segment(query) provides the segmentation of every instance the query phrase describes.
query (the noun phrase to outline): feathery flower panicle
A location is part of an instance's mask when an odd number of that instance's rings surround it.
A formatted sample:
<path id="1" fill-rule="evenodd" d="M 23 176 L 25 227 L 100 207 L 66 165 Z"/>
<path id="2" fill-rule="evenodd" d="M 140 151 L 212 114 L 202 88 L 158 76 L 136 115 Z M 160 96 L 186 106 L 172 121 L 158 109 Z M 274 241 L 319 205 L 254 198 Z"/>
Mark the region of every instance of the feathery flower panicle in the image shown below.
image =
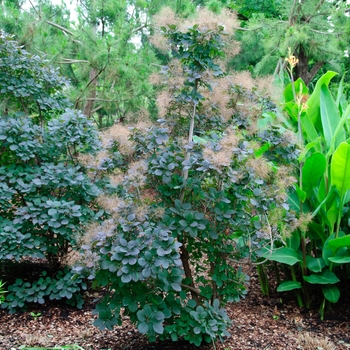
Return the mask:
<path id="1" fill-rule="evenodd" d="M 255 82 L 257 90 L 263 94 L 269 96 L 269 97 L 274 95 L 276 90 L 276 86 L 273 85 L 273 76 L 265 76 L 263 77 L 262 77 L 255 79 Z M 280 92 L 277 88 L 278 92 L 279 94 Z"/>
<path id="2" fill-rule="evenodd" d="M 165 212 L 165 208 L 161 207 L 157 207 L 151 211 L 153 212 L 151 213 L 153 217 L 160 219 L 164 216 Z"/>
<path id="3" fill-rule="evenodd" d="M 259 158 L 251 158 L 247 160 L 246 164 L 246 168 L 250 169 L 249 170 L 254 172 L 255 177 L 264 180 L 268 180 L 272 172 L 272 168 L 265 158 L 261 157 Z"/>
<path id="4" fill-rule="evenodd" d="M 163 118 L 165 117 L 169 106 L 171 101 L 171 96 L 168 90 L 162 90 L 158 95 L 157 99 L 157 103 L 159 114 L 160 117 Z"/>
<path id="5" fill-rule="evenodd" d="M 231 161 L 233 153 L 233 149 L 237 147 L 239 142 L 239 138 L 232 132 L 230 132 L 221 139 L 220 143 L 221 149 L 217 152 L 215 152 L 211 149 L 205 147 L 203 151 L 203 157 L 211 163 L 219 168 L 222 167 L 226 167 L 230 166 Z"/>
<path id="6" fill-rule="evenodd" d="M 282 143 L 287 146 L 294 145 L 298 143 L 297 136 L 296 134 L 291 131 L 288 130 L 284 132 L 282 136 Z"/>
<path id="7" fill-rule="evenodd" d="M 308 212 L 310 213 L 302 213 L 299 218 L 294 221 L 293 230 L 299 229 L 299 230 L 303 232 L 307 232 L 309 223 L 312 221 L 312 213 Z"/>
<path id="8" fill-rule="evenodd" d="M 123 155 L 128 156 L 132 155 L 133 151 L 133 142 L 129 140 L 129 138 L 131 134 L 130 130 L 125 126 L 118 123 L 109 128 L 108 130 L 103 133 L 104 137 L 102 138 L 105 138 L 109 140 L 114 140 L 118 142 L 119 144 L 119 152 Z"/>
<path id="9" fill-rule="evenodd" d="M 141 160 L 131 164 L 128 170 L 127 175 L 125 178 L 128 184 L 134 188 L 138 188 L 142 187 L 145 183 L 147 179 L 145 175 L 146 172 L 148 168 L 148 166 L 146 162 L 142 160 Z"/>
<path id="10" fill-rule="evenodd" d="M 236 41 L 233 36 L 228 36 L 230 37 L 225 38 L 225 45 L 223 49 L 225 55 L 224 64 L 226 65 L 228 62 L 230 60 L 235 56 L 239 54 L 241 50 L 240 42 Z"/>
<path id="11" fill-rule="evenodd" d="M 115 186 L 119 185 L 123 182 L 124 176 L 124 174 L 120 171 L 117 170 L 111 175 L 109 177 L 111 184 Z"/>
<path id="12" fill-rule="evenodd" d="M 150 114 L 147 108 L 141 108 L 136 112 L 128 113 L 125 118 L 128 124 L 134 123 L 141 120 L 147 121 L 149 118 Z"/>
<path id="13" fill-rule="evenodd" d="M 150 37 L 150 42 L 161 51 L 165 52 L 170 49 L 170 45 L 167 38 L 164 37 L 163 32 L 159 29 L 163 27 L 168 28 L 168 26 L 173 24 L 177 25 L 179 23 L 179 19 L 176 15 L 174 11 L 169 7 L 163 7 L 157 15 L 153 16 L 153 22 L 155 30 L 155 34 Z"/>
<path id="14" fill-rule="evenodd" d="M 226 33 L 232 34 L 235 27 L 239 26 L 237 21 L 237 17 L 235 13 L 231 11 L 227 10 L 223 10 L 218 14 L 213 13 L 213 12 L 206 8 L 202 8 L 197 11 L 196 17 L 190 17 L 186 20 L 182 21 L 179 26 L 179 30 L 184 31 L 191 27 L 195 24 L 198 24 L 200 30 L 205 30 L 212 31 L 218 29 L 218 26 L 223 26 Z"/>
<path id="15" fill-rule="evenodd" d="M 177 90 L 178 88 L 183 86 L 185 81 L 185 77 L 183 67 L 179 59 L 172 59 L 169 63 L 168 65 L 169 69 L 168 80 L 167 82 L 170 89 L 174 89 Z"/>
<path id="16" fill-rule="evenodd" d="M 142 174 L 142 175 L 146 173 L 148 169 L 148 163 L 144 160 L 139 160 L 130 164 L 128 172 L 128 174 L 133 174 L 137 173 Z"/>
<path id="17" fill-rule="evenodd" d="M 222 147 L 222 149 L 228 149 L 231 153 L 233 149 L 238 147 L 240 140 L 240 136 L 233 132 L 234 131 L 230 131 L 220 140 L 220 144 Z"/>
<path id="18" fill-rule="evenodd" d="M 159 28 L 174 24 L 177 25 L 180 23 L 180 20 L 173 10 L 169 7 L 163 7 L 157 14 L 153 16 L 153 20 L 154 26 Z"/>
<path id="19" fill-rule="evenodd" d="M 236 85 L 239 85 L 246 89 L 251 90 L 256 86 L 256 83 L 252 77 L 250 72 L 248 71 L 243 71 L 241 72 L 236 72 L 231 78 L 232 83 Z"/>
<path id="20" fill-rule="evenodd" d="M 97 199 L 97 203 L 104 209 L 111 212 L 116 212 L 116 211 L 119 206 L 121 202 L 121 201 L 116 195 L 112 196 L 108 196 L 103 194 L 104 195 L 100 195 Z"/>
<path id="21" fill-rule="evenodd" d="M 146 204 L 142 204 L 138 206 L 137 207 L 135 212 L 137 220 L 141 221 L 142 222 L 146 220 L 147 220 L 149 212 L 149 206 Z"/>
<path id="22" fill-rule="evenodd" d="M 149 120 L 145 121 L 146 120 L 141 120 L 137 122 L 134 126 L 134 128 L 142 130 L 148 129 L 152 127 L 153 125 Z"/>
<path id="23" fill-rule="evenodd" d="M 212 150 L 208 148 L 204 148 L 203 153 L 203 157 L 208 161 L 215 166 L 219 168 L 224 167 L 226 167 L 230 165 L 232 154 L 233 153 L 226 149 L 224 150 L 220 150 L 219 152 L 215 152 Z"/>
<path id="24" fill-rule="evenodd" d="M 210 91 L 206 91 L 201 94 L 207 99 L 202 102 L 205 105 L 214 104 L 218 109 L 220 115 L 226 122 L 230 119 L 233 113 L 232 109 L 228 107 L 231 98 L 229 93 L 229 89 L 231 84 L 230 80 L 226 77 L 218 80 L 213 84 L 213 88 L 211 92 Z"/>
<path id="25" fill-rule="evenodd" d="M 96 156 L 94 156 L 90 154 L 79 154 L 78 156 L 78 160 L 83 166 L 87 167 L 95 165 L 96 162 L 95 161 Z"/>
<path id="26" fill-rule="evenodd" d="M 149 77 L 149 82 L 153 85 L 160 85 L 165 83 L 165 81 L 164 76 L 159 73 L 155 73 L 154 71 Z"/>
<path id="27" fill-rule="evenodd" d="M 277 183 L 280 188 L 285 191 L 287 189 L 294 185 L 297 181 L 296 177 L 294 175 L 293 177 L 292 168 L 285 166 L 280 166 L 277 171 L 276 178 Z"/>
<path id="28" fill-rule="evenodd" d="M 277 226 L 281 224 L 282 221 L 283 223 L 283 219 L 285 216 L 285 212 L 283 208 L 279 207 L 274 207 L 273 210 L 269 211 L 268 214 L 270 226 Z"/>
<path id="29" fill-rule="evenodd" d="M 166 52 L 169 51 L 170 47 L 170 45 L 167 38 L 163 35 L 163 33 L 157 31 L 156 33 L 149 38 L 151 44 L 162 52 Z"/>

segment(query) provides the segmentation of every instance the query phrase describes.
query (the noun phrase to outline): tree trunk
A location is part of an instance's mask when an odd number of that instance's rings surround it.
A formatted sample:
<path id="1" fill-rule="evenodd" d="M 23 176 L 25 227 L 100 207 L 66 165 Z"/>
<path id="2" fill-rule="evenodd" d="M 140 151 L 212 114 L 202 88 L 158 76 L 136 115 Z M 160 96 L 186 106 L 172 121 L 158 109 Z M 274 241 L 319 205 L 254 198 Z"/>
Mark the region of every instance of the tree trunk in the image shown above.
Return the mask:
<path id="1" fill-rule="evenodd" d="M 89 118 L 93 117 L 92 116 L 92 112 L 94 104 L 94 99 L 96 98 L 97 78 L 97 69 L 93 67 L 90 71 L 89 77 L 89 81 L 91 81 L 88 97 L 89 98 L 85 103 L 83 110 L 84 115 Z"/>
<path id="2" fill-rule="evenodd" d="M 299 47 L 296 52 L 296 57 L 297 57 L 299 61 L 295 68 L 295 80 L 299 78 L 301 78 L 307 86 L 309 85 L 320 69 L 324 65 L 324 61 L 316 62 L 310 71 L 308 70 L 309 60 L 309 59 L 302 46 L 299 46 Z"/>

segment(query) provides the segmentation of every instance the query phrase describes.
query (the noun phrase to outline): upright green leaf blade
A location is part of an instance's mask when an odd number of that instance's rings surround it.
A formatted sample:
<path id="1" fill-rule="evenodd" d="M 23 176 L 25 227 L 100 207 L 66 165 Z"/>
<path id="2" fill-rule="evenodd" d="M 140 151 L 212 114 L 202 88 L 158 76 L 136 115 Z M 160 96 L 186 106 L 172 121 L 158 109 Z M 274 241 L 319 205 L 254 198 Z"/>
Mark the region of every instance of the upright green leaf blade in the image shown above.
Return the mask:
<path id="1" fill-rule="evenodd" d="M 304 159 L 308 152 L 313 148 L 320 150 L 321 148 L 321 137 L 317 137 L 315 140 L 308 143 L 301 152 L 298 158 L 299 163 L 300 162 L 304 161 Z"/>
<path id="2" fill-rule="evenodd" d="M 302 128 L 304 136 L 305 137 L 307 142 L 311 142 L 317 139 L 318 135 L 319 136 L 315 127 L 315 126 L 310 118 L 309 114 L 305 113 L 303 113 L 300 118 Z M 314 148 L 318 151 L 321 151 L 321 147 L 320 144 L 316 144 Z"/>
<path id="3" fill-rule="evenodd" d="M 333 147 L 332 143 L 339 121 L 340 121 L 339 112 L 335 102 L 329 90 L 326 85 L 322 85 L 320 93 L 320 112 L 324 138 L 329 149 Z M 334 140 L 335 144 L 334 149 L 341 142 L 345 141 L 345 134 L 344 130 L 340 130 L 338 136 L 336 140 Z"/>
<path id="4" fill-rule="evenodd" d="M 322 84 L 323 85 L 329 86 L 328 85 L 331 80 L 338 73 L 331 71 L 329 71 L 323 75 L 317 82 L 314 90 L 307 102 L 308 107 L 309 107 L 306 111 L 309 117 L 313 124 L 319 126 L 321 123 L 320 118 L 320 96 Z"/>
<path id="5" fill-rule="evenodd" d="M 334 153 L 331 162 L 331 185 L 335 186 L 339 192 L 342 199 L 347 191 L 350 189 L 350 146 L 347 142 L 342 142 L 338 147 Z"/>
<path id="6" fill-rule="evenodd" d="M 302 181 L 304 190 L 310 190 L 317 185 L 320 179 L 324 173 L 326 169 L 326 159 L 324 155 L 318 152 L 316 152 L 306 159 L 305 163 L 302 169 Z"/>

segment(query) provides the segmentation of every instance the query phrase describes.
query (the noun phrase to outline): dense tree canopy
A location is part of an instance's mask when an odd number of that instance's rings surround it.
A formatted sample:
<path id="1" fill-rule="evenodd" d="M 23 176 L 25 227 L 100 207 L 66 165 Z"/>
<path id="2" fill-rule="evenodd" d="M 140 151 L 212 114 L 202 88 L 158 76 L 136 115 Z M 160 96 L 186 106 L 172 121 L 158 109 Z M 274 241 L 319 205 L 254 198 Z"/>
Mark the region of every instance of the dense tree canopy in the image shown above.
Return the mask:
<path id="1" fill-rule="evenodd" d="M 265 1 L 257 2 L 252 5 L 245 1 L 235 2 L 234 8 L 243 12 L 245 19 L 240 40 L 243 44 L 242 49 L 242 56 L 237 57 L 233 62 L 238 63 L 241 67 L 248 66 L 257 74 L 278 74 L 284 71 L 286 65 L 284 59 L 288 54 L 289 49 L 300 60 L 294 72 L 296 78 L 301 77 L 308 86 L 319 70 L 325 66 L 342 73 L 342 62 L 347 59 L 345 53 L 349 46 L 350 21 L 346 14 L 347 2 L 313 0 L 309 1 L 296 1 L 282 0 L 280 1 Z"/>
<path id="2" fill-rule="evenodd" d="M 0 21 L 5 31 L 15 35 L 17 40 L 29 51 L 38 54 L 44 54 L 71 82 L 70 98 L 76 108 L 82 109 L 87 116 L 97 115 L 96 121 L 101 128 L 104 123 L 110 124 L 117 120 L 123 120 L 127 118 L 137 118 L 137 114 L 146 115 L 152 108 L 152 87 L 148 82 L 148 77 L 152 70 L 152 63 L 156 63 L 155 54 L 146 42 L 141 45 L 142 33 L 147 30 L 149 22 L 148 13 L 144 9 L 152 10 L 152 4 L 135 2 L 96 1 L 78 2 L 75 14 L 71 12 L 64 6 L 54 5 L 49 1 L 37 1 L 27 9 L 23 9 L 23 3 L 14 4 L 8 1 L 2 4 L 3 10 Z"/>

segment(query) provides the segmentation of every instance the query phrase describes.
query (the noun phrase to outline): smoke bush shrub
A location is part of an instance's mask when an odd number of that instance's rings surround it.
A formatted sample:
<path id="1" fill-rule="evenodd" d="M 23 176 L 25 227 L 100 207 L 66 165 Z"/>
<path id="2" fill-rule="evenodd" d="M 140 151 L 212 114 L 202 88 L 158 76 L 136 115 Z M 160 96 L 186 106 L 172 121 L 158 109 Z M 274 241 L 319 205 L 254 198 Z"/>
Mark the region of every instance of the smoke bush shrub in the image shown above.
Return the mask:
<path id="1" fill-rule="evenodd" d="M 0 118 L 0 261 L 3 267 L 10 261 L 25 261 L 30 258 L 46 259 L 50 269 L 47 277 L 38 281 L 23 281 L 18 279 L 12 287 L 9 283 L 7 298 L 1 306 L 13 312 L 18 308 L 24 308 L 27 302 L 44 302 L 44 297 L 55 298 L 65 298 L 81 306 L 81 297 L 73 295 L 81 292 L 85 287 L 81 278 L 73 281 L 70 269 L 63 269 L 68 254 L 77 249 L 77 243 L 85 225 L 92 220 L 97 220 L 105 213 L 99 210 L 96 199 L 100 192 L 99 188 L 89 177 L 86 170 L 80 163 L 78 157 L 79 153 L 95 153 L 99 147 L 99 141 L 97 133 L 91 122 L 84 117 L 80 112 L 69 109 L 69 104 L 61 93 L 66 81 L 40 58 L 29 54 L 8 36 L 1 32 L 0 39 L 0 61 L 1 87 L 0 94 L 4 100 L 3 114 Z"/>
<path id="2" fill-rule="evenodd" d="M 270 115 L 261 118 L 266 101 L 262 102 L 257 93 L 251 93 L 230 82 L 216 62 L 223 54 L 225 30 L 223 26 L 192 26 L 181 32 L 175 24 L 170 24 L 162 30 L 171 43 L 172 54 L 175 58 L 163 71 L 171 86 L 160 94 L 163 104 L 158 106 L 161 118 L 157 124 L 146 128 L 134 127 L 129 133 L 133 154 L 129 153 L 124 170 L 112 169 L 115 162 L 125 150 L 110 152 L 110 173 L 118 195 L 106 196 L 101 203 L 110 211 L 111 218 L 98 226 L 92 226 L 85 237 L 80 264 L 75 271 L 82 272 L 87 265 L 94 286 L 104 290 L 104 296 L 96 306 L 98 317 L 95 323 L 98 327 L 110 329 L 121 322 L 121 314 L 128 315 L 142 334 L 147 334 L 150 340 L 170 338 L 175 341 L 181 337 L 196 345 L 225 338 L 230 321 L 223 307 L 227 302 L 238 301 L 244 296 L 247 277 L 236 262 L 244 258 L 260 259 L 262 247 L 269 247 L 288 226 L 288 206 L 285 191 L 294 181 L 288 164 L 297 157 L 294 143 L 283 129 L 266 121 Z M 112 144 L 117 145 L 123 127 L 116 125 L 110 132 Z M 236 89 L 241 89 L 240 102 L 236 102 Z M 247 124 L 240 123 L 242 114 L 247 118 Z"/>

